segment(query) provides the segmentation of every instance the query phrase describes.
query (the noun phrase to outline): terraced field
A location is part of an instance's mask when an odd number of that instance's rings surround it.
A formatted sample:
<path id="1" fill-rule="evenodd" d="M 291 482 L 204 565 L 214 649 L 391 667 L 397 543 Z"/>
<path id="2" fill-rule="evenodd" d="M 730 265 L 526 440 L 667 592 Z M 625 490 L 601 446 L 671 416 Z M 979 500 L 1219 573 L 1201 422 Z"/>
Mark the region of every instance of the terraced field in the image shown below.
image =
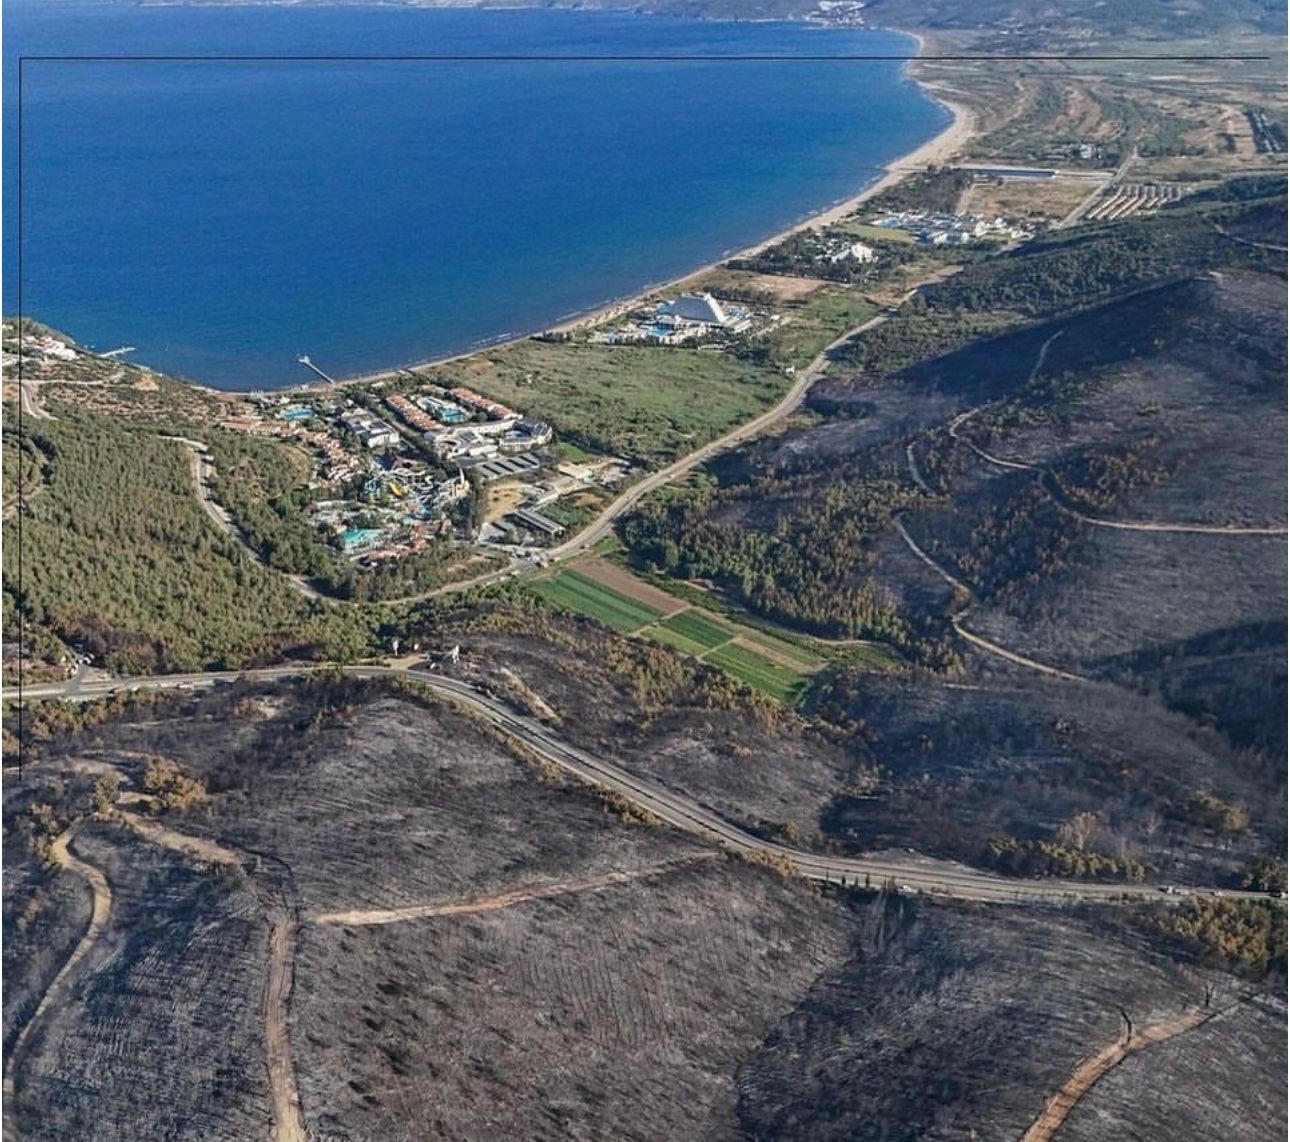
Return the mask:
<path id="1" fill-rule="evenodd" d="M 762 631 L 730 622 L 704 609 L 678 601 L 681 610 L 666 615 L 663 610 L 614 588 L 600 578 L 598 572 L 611 576 L 621 586 L 633 582 L 622 569 L 596 560 L 582 564 L 583 571 L 564 570 L 552 577 L 533 581 L 531 588 L 549 602 L 587 616 L 620 633 L 636 633 L 719 668 L 751 686 L 783 702 L 794 703 L 803 696 L 809 677 L 823 666 L 823 659 L 788 641 Z M 657 589 L 640 582 L 640 591 L 659 597 Z"/>
<path id="2" fill-rule="evenodd" d="M 738 643 L 730 643 L 712 652 L 704 658 L 705 662 L 715 665 L 757 689 L 761 690 L 786 703 L 794 702 L 802 693 L 806 680 L 805 674 L 771 660 Z"/>
<path id="3" fill-rule="evenodd" d="M 661 626 L 681 635 L 699 646 L 705 651 L 709 651 L 729 641 L 736 633 L 729 626 L 715 619 L 699 609 L 691 608 L 666 619 Z"/>
<path id="4" fill-rule="evenodd" d="M 536 581 L 532 585 L 533 590 L 552 603 L 588 615 L 614 630 L 625 633 L 635 631 L 659 619 L 662 613 L 651 606 L 630 598 L 576 571 L 563 571 L 555 577 Z"/>

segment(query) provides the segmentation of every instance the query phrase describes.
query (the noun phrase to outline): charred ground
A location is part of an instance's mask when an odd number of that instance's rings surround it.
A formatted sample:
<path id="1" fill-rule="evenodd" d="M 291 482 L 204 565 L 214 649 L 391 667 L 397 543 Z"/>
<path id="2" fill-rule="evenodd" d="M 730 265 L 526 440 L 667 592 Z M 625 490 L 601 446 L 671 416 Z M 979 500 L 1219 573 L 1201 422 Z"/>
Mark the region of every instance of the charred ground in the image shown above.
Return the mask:
<path id="1" fill-rule="evenodd" d="M 468 718 L 418 695 L 366 685 L 321 681 L 268 692 L 241 685 L 200 697 L 145 702 L 53 732 L 21 783 L 6 783 L 5 819 L 11 874 L 4 925 L 12 997 L 44 994 L 61 965 L 28 953 L 58 931 L 64 947 L 85 918 L 87 889 L 76 869 L 41 864 L 39 839 L 72 827 L 71 856 L 101 874 L 113 901 L 108 920 L 14 1052 L 35 1003 L 6 1001 L 13 1122 L 42 1139 L 263 1138 L 276 1122 L 271 986 L 278 924 L 292 925 L 285 1027 L 301 1128 L 325 1138 L 961 1138 L 1022 1133 L 1085 1056 L 1117 1038 L 1122 1010 L 1141 1026 L 1187 1013 L 1221 1012 L 1174 1053 L 1141 1059 L 1160 1084 L 1222 1056 L 1243 1101 L 1183 1111 L 1237 1139 L 1260 1139 L 1285 1099 L 1276 975 L 1231 968 L 1185 950 L 1141 916 L 942 905 L 878 893 L 824 894 L 771 870 L 721 858 L 663 827 L 622 818 L 616 806 L 533 765 Z M 398 910 L 447 903 L 455 912 L 428 916 Z M 521 900 L 497 896 L 515 888 L 540 891 Z"/>

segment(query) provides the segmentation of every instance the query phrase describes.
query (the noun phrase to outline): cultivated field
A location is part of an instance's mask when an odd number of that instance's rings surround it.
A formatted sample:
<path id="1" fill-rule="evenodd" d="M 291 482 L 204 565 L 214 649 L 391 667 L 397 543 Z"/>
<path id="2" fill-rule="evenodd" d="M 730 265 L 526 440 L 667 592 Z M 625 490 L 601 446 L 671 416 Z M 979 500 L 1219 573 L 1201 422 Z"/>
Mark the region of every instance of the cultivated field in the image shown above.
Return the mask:
<path id="1" fill-rule="evenodd" d="M 703 659 L 717 666 L 750 685 L 786 702 L 797 700 L 801 695 L 804 688 L 804 680 L 801 673 L 774 661 L 755 651 L 745 644 L 731 642 L 713 651 Z"/>
<path id="2" fill-rule="evenodd" d="M 535 580 L 531 587 L 534 591 L 556 605 L 588 615 L 612 629 L 626 633 L 636 631 L 660 618 L 662 612 L 616 591 L 576 571 L 562 571 L 553 578 Z"/>
<path id="3" fill-rule="evenodd" d="M 553 577 L 533 581 L 531 589 L 552 603 L 590 617 L 621 633 L 637 633 L 723 670 L 743 682 L 785 703 L 797 702 L 804 694 L 810 675 L 822 667 L 823 660 L 790 643 L 756 629 L 726 621 L 712 613 L 686 603 L 637 578 L 618 565 L 601 559 L 579 562 L 577 570 L 564 570 Z"/>
<path id="4" fill-rule="evenodd" d="M 693 607 L 667 619 L 661 626 L 686 638 L 696 644 L 704 651 L 711 650 L 731 640 L 735 632 L 724 623 L 708 616 Z"/>

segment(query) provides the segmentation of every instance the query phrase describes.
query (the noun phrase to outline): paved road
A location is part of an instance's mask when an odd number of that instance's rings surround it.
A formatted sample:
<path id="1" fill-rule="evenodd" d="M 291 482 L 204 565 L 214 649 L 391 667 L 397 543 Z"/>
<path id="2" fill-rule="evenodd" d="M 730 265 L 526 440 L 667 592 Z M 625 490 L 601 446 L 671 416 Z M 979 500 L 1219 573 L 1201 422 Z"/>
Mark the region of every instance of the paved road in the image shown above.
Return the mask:
<path id="1" fill-rule="evenodd" d="M 363 665 L 342 668 L 351 678 L 409 678 L 471 711 L 496 728 L 518 740 L 542 758 L 591 783 L 616 792 L 670 824 L 731 852 L 778 861 L 803 877 L 822 882 L 881 885 L 890 880 L 903 890 L 977 901 L 1014 903 L 1025 902 L 1119 901 L 1157 897 L 1159 890 L 1151 887 L 1041 880 L 1005 879 L 949 862 L 933 860 L 916 854 L 856 858 L 806 852 L 755 837 L 690 798 L 567 743 L 539 721 L 513 712 L 504 704 L 461 681 L 403 667 Z M 87 701 L 119 689 L 201 688 L 241 678 L 265 682 L 288 679 L 310 673 L 307 667 L 277 667 L 246 671 L 139 677 L 109 682 L 72 682 L 24 687 L 27 699 L 58 698 Z M 1265 898 L 1265 894 L 1222 892 L 1223 896 Z M 0 694 L 6 702 L 17 697 L 12 689 Z"/>
<path id="2" fill-rule="evenodd" d="M 503 568 L 460 582 L 449 583 L 415 595 L 380 601 L 381 605 L 404 605 L 495 583 L 529 572 L 544 565 L 584 553 L 612 531 L 614 522 L 654 490 L 677 479 L 723 451 L 759 435 L 798 409 L 812 385 L 827 372 L 831 354 L 851 339 L 888 321 L 895 310 L 880 314 L 840 335 L 820 352 L 797 377 L 785 397 L 772 408 L 636 483 L 610 503 L 591 524 L 560 546 L 536 552 L 533 559 L 517 558 Z M 223 507 L 211 496 L 209 487 L 213 473 L 208 446 L 204 442 L 178 437 L 166 437 L 182 444 L 191 451 L 193 475 L 203 508 L 213 521 L 259 560 L 257 554 Z M 303 576 L 286 575 L 296 589 L 314 601 L 332 603 L 344 602 L 316 591 Z M 902 303 L 917 290 L 917 286 L 902 298 Z"/>
<path id="3" fill-rule="evenodd" d="M 1115 171 L 1106 176 L 1102 182 L 1067 215 L 1052 228 L 1058 230 L 1066 229 L 1080 222 L 1084 216 L 1111 186 L 1121 181 L 1127 173 L 1131 165 L 1138 158 L 1136 146 L 1130 152 Z"/>
<path id="4" fill-rule="evenodd" d="M 679 478 L 718 454 L 762 433 L 788 416 L 800 407 L 813 384 L 827 372 L 832 353 L 853 338 L 888 321 L 892 313 L 884 312 L 845 332 L 823 349 L 797 377 L 788 392 L 777 405 L 640 481 L 610 503 L 593 523 L 567 542 L 544 553 L 547 561 L 561 560 L 581 553 L 609 534 L 616 520 L 652 491 Z"/>

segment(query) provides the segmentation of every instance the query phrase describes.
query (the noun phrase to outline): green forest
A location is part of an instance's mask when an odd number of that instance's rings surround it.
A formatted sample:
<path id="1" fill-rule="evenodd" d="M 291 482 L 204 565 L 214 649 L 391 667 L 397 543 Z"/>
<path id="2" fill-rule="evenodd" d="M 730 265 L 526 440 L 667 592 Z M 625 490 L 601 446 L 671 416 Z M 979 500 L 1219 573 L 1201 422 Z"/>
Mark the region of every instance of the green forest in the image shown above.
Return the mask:
<path id="1" fill-rule="evenodd" d="M 361 611 L 310 604 L 282 576 L 261 566 L 204 515 L 194 491 L 187 457 L 181 445 L 148 432 L 131 431 L 112 420 L 61 409 L 57 420 L 27 421 L 15 447 L 36 450 L 45 457 L 45 482 L 28 494 L 18 543 L 17 518 L 5 521 L 4 561 L 6 609 L 88 652 L 110 668 L 126 673 L 241 667 L 289 656 L 312 658 L 352 658 L 368 649 L 367 621 Z"/>

